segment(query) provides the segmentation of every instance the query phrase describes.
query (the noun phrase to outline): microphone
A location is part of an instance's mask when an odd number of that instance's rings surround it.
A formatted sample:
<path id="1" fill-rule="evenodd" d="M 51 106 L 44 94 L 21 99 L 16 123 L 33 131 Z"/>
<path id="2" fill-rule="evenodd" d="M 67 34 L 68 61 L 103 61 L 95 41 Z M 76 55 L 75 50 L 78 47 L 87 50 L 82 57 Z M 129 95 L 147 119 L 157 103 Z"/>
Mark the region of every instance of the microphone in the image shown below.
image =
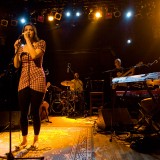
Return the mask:
<path id="1" fill-rule="evenodd" d="M 20 39 L 22 39 L 20 40 L 24 39 L 24 33 L 23 33 L 17 38 Z"/>
<path id="2" fill-rule="evenodd" d="M 153 62 L 148 64 L 150 66 L 154 65 L 152 64 L 157 64 L 158 62 L 158 60 L 154 60 Z"/>
<path id="3" fill-rule="evenodd" d="M 26 44 L 25 38 L 24 37 L 24 33 L 23 33 L 17 38 L 20 39 L 22 44 Z"/>
<path id="4" fill-rule="evenodd" d="M 67 73 L 69 73 L 70 69 L 70 63 L 68 63 L 67 66 Z"/>
<path id="5" fill-rule="evenodd" d="M 154 64 L 158 63 L 158 60 L 154 60 L 150 65 L 151 66 Z"/>

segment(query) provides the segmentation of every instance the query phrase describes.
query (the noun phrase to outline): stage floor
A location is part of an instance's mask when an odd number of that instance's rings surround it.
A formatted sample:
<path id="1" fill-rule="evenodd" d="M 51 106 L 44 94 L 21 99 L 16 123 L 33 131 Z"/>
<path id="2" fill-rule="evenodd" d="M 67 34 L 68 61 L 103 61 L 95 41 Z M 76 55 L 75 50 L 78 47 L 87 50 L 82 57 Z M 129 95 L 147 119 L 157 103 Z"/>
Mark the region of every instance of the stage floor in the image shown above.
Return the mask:
<path id="1" fill-rule="evenodd" d="M 11 135 L 11 147 L 14 158 L 23 159 L 21 158 L 30 159 L 43 159 L 49 160 L 47 159 L 60 160 L 93 160 L 105 160 L 103 159 L 110 160 L 140 160 L 144 159 L 151 160 L 156 160 L 160 159 L 160 149 L 154 148 L 156 149 L 151 148 L 147 153 L 141 153 L 134 150 L 130 147 L 130 142 L 126 140 L 128 136 L 128 131 L 126 134 L 125 132 L 118 135 L 114 134 L 110 131 L 106 131 L 101 130 L 97 127 L 96 123 L 98 119 L 98 116 L 78 117 L 71 117 L 69 118 L 65 116 L 49 116 L 49 123 L 44 120 L 42 121 L 41 132 L 39 138 L 39 147 L 35 150 L 29 149 L 33 139 L 33 129 L 32 124 L 29 125 L 28 144 L 27 148 L 19 151 L 15 151 L 15 145 L 20 144 L 21 140 L 21 133 L 19 129 L 12 130 Z M 5 130 L 0 133 L 0 159 L 6 159 L 6 153 L 9 153 L 10 145 L 9 135 L 9 131 Z"/>

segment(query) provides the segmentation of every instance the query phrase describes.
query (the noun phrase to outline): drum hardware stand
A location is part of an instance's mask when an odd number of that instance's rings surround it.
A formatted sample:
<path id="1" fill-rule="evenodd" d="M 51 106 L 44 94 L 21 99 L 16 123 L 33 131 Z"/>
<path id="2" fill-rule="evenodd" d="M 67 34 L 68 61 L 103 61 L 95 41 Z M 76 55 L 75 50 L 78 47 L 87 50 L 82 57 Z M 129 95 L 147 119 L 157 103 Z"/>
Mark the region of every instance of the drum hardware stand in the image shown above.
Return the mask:
<path id="1" fill-rule="evenodd" d="M 51 111 L 56 112 L 53 110 L 53 106 L 54 100 L 51 99 L 53 99 L 52 96 L 52 91 L 50 91 L 49 94 L 49 107 L 50 105 L 49 109 L 49 113 L 51 113 Z"/>
<path id="2" fill-rule="evenodd" d="M 71 113 L 75 112 L 75 101 L 73 105 L 69 102 L 69 86 L 67 86 L 67 96 L 65 109 L 67 109 L 67 115 L 69 116 Z M 70 109 L 68 108 L 71 107 Z M 62 110 L 63 110 L 63 109 L 62 108 Z"/>
<path id="3" fill-rule="evenodd" d="M 55 101 L 53 98 L 53 91 L 49 91 L 49 112 L 50 114 L 52 110 L 53 113 L 57 113 L 53 108 L 53 103 L 54 105 Z"/>
<path id="4" fill-rule="evenodd" d="M 73 100 L 73 105 L 71 105 L 70 101 L 69 103 L 71 107 L 69 111 L 69 116 L 72 115 L 76 116 L 77 114 L 75 111 L 75 100 Z"/>

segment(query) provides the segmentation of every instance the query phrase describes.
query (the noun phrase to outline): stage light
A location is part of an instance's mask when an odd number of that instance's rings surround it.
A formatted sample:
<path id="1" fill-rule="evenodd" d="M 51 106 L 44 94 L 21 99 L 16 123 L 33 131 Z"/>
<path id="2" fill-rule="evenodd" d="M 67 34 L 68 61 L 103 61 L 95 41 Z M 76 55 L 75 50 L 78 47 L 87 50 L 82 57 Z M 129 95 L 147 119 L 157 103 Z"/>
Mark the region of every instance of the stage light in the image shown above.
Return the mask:
<path id="1" fill-rule="evenodd" d="M 8 25 L 8 20 L 2 19 L 1 22 L 1 26 L 3 26 L 7 27 Z"/>
<path id="2" fill-rule="evenodd" d="M 121 12 L 117 9 L 116 8 L 114 12 L 113 13 L 113 14 L 115 18 L 119 18 L 121 16 Z"/>
<path id="3" fill-rule="evenodd" d="M 71 16 L 71 12 L 68 11 L 65 13 L 66 17 L 70 17 Z"/>
<path id="4" fill-rule="evenodd" d="M 95 14 L 95 18 L 98 19 L 102 17 L 102 13 L 100 11 L 96 11 Z"/>
<path id="5" fill-rule="evenodd" d="M 105 16 L 105 19 L 112 19 L 113 15 L 111 12 L 107 12 Z"/>
<path id="6" fill-rule="evenodd" d="M 50 14 L 48 16 L 48 21 L 53 21 L 54 20 L 54 16 Z"/>
<path id="7" fill-rule="evenodd" d="M 11 26 L 17 26 L 18 22 L 17 20 L 11 20 Z"/>
<path id="8" fill-rule="evenodd" d="M 96 9 L 97 10 L 93 9 L 90 9 L 90 11 L 88 15 L 88 19 L 91 20 L 98 20 L 98 19 L 102 18 L 102 12 Z"/>
<path id="9" fill-rule="evenodd" d="M 21 18 L 20 21 L 22 24 L 26 23 L 26 19 L 25 18 Z"/>
<path id="10" fill-rule="evenodd" d="M 132 42 L 131 38 L 130 40 L 129 38 L 127 41 L 127 44 L 131 44 Z"/>
<path id="11" fill-rule="evenodd" d="M 93 10 L 90 10 L 89 15 L 88 13 L 88 18 L 89 20 L 93 20 L 94 18 L 94 14 Z"/>
<path id="12" fill-rule="evenodd" d="M 81 15 L 81 14 L 78 10 L 76 13 L 76 17 L 82 16 Z"/>
<path id="13" fill-rule="evenodd" d="M 62 14 L 57 12 L 56 12 L 54 17 L 55 19 L 60 21 L 62 17 Z"/>
<path id="14" fill-rule="evenodd" d="M 129 11 L 126 13 L 126 17 L 129 18 L 133 16 L 133 15 L 132 11 Z"/>
<path id="15" fill-rule="evenodd" d="M 43 15 L 40 15 L 37 17 L 37 21 L 43 23 L 44 21 L 44 16 Z"/>

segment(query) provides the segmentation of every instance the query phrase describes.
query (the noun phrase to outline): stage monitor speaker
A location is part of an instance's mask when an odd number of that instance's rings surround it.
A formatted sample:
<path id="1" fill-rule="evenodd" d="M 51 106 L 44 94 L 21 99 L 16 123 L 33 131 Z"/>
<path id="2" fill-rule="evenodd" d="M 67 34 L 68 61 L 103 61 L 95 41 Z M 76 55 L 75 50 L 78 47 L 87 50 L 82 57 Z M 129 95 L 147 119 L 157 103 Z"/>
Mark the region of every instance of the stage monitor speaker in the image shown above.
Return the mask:
<path id="1" fill-rule="evenodd" d="M 111 129 L 111 127 L 119 127 L 123 128 L 125 127 L 127 128 L 133 126 L 133 123 L 130 115 L 127 108 L 116 108 L 112 109 L 99 109 L 98 112 L 98 117 L 97 122 L 98 128 L 102 129 L 103 130 Z"/>
<path id="2" fill-rule="evenodd" d="M 9 111 L 0 111 L 0 128 L 1 130 L 5 128 L 6 126 L 7 128 L 8 130 L 9 128 L 9 123 L 10 125 L 9 118 Z M 20 122 L 19 124 L 20 118 L 20 111 L 11 111 L 11 128 L 14 129 L 19 129 L 20 127 Z"/>

